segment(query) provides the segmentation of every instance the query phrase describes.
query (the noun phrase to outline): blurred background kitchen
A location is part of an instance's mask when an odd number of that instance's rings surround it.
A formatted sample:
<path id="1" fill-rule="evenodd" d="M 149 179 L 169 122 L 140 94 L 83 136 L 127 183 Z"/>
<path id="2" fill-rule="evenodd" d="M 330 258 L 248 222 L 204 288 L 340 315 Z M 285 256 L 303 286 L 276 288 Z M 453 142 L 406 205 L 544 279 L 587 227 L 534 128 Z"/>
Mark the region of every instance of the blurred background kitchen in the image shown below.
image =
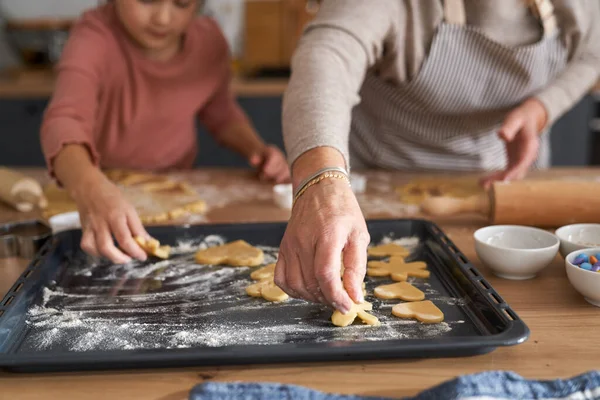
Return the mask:
<path id="1" fill-rule="evenodd" d="M 0 0 L 0 164 L 10 166 L 45 166 L 37 137 L 44 110 L 53 88 L 52 66 L 59 56 L 72 22 L 86 9 L 97 5 L 99 0 Z M 283 148 L 281 126 L 281 100 L 289 72 L 289 61 L 304 26 L 318 9 L 317 1 L 295 0 L 205 0 L 202 12 L 212 16 L 218 21 L 228 40 L 234 60 L 232 67 L 236 74 L 234 89 L 242 105 L 265 140 Z M 600 165 L 600 125 L 595 118 L 600 118 L 600 91 L 592 91 L 572 110 L 557 123 L 552 132 L 552 165 L 559 166 Z M 196 166 L 246 166 L 245 160 L 217 146 L 203 129 L 199 126 L 200 149 Z"/>

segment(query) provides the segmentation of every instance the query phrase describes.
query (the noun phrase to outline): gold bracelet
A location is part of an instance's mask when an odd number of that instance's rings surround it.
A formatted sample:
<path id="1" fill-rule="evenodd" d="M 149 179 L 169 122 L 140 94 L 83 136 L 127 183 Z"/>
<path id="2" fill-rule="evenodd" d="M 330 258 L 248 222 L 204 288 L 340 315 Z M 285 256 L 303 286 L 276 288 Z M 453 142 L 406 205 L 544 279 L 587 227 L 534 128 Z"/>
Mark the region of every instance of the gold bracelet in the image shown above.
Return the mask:
<path id="1" fill-rule="evenodd" d="M 310 187 L 322 181 L 322 180 L 330 178 L 335 179 L 342 179 L 346 181 L 350 186 L 350 181 L 347 175 L 339 172 L 324 172 L 307 183 L 296 195 L 293 200 L 292 207 L 293 208 L 296 202 L 301 195 Z"/>

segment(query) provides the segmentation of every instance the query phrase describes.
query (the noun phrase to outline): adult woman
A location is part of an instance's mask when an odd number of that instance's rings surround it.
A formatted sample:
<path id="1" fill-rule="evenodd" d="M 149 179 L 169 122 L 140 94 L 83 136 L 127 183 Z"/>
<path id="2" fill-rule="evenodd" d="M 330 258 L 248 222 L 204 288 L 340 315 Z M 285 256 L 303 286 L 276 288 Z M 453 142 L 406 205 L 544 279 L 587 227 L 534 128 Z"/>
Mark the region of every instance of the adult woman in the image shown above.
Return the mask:
<path id="1" fill-rule="evenodd" d="M 364 275 L 369 237 L 361 211 L 344 178 L 343 168 L 368 168 L 479 171 L 490 171 L 482 182 L 521 178 L 531 166 L 545 167 L 549 164 L 548 127 L 579 100 L 597 79 L 600 56 L 599 3 L 593 0 L 442 0 L 324 0 L 314 22 L 309 25 L 295 54 L 292 66 L 293 73 L 284 103 L 284 134 L 295 187 L 303 186 L 305 178 L 315 178 L 306 190 L 301 190 L 283 241 L 276 271 L 276 282 L 291 295 L 329 304 L 345 313 L 353 302 L 363 301 L 360 284 Z M 345 273 L 343 284 L 339 278 L 341 252 L 344 259 Z"/>

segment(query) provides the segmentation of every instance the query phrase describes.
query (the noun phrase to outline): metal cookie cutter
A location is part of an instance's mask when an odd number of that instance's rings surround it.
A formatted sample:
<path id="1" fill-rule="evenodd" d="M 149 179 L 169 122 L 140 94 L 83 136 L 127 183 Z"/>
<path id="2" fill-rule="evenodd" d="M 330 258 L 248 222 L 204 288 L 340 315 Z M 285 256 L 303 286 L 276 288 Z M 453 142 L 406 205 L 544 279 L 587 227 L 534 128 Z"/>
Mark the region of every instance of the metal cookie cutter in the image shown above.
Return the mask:
<path id="1" fill-rule="evenodd" d="M 50 227 L 42 222 L 37 220 L 23 221 L 0 225 L 0 258 L 14 257 L 33 258 L 41 248 L 48 238 L 52 237 L 52 231 Z"/>

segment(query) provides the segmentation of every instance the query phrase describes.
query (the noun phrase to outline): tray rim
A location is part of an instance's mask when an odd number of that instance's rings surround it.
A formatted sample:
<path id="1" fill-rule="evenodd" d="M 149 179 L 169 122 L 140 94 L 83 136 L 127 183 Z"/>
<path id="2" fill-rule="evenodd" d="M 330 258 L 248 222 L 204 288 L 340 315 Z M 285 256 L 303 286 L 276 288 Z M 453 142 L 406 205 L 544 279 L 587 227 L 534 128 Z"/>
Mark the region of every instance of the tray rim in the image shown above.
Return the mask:
<path id="1" fill-rule="evenodd" d="M 493 288 L 464 254 L 458 249 L 437 224 L 430 220 L 417 218 L 367 219 L 367 225 L 398 222 L 423 225 L 441 246 L 445 254 L 453 259 L 459 266 L 463 274 L 485 300 L 488 306 L 494 309 L 506 325 L 506 329 L 499 333 L 479 336 L 475 341 L 473 336 L 455 336 L 451 338 L 421 339 L 399 339 L 379 341 L 307 343 L 299 344 L 286 343 L 271 345 L 233 345 L 229 346 L 174 349 L 148 349 L 66 352 L 58 360 L 55 353 L 0 353 L 0 369 L 55 370 L 83 364 L 85 369 L 96 369 L 92 364 L 104 369 L 103 364 L 124 362 L 124 366 L 117 369 L 140 368 L 157 368 L 156 363 L 164 364 L 191 363 L 190 365 L 235 365 L 296 362 L 327 349 L 324 359 L 332 361 L 359 359 L 364 355 L 364 359 L 407 358 L 441 358 L 446 356 L 428 353 L 442 351 L 453 352 L 461 351 L 462 357 L 488 353 L 499 347 L 518 345 L 529 339 L 530 331 L 527 325 Z M 42 266 L 52 254 L 51 250 L 58 246 L 61 237 L 66 237 L 82 229 L 74 229 L 58 233 L 45 243 L 36 256 L 0 302 L 0 319 L 10 306 L 18 302 L 19 291 L 32 281 L 27 279 L 38 267 Z M 184 230 L 194 227 L 205 229 L 227 229 L 277 226 L 284 227 L 286 222 L 241 223 L 164 225 L 148 227 L 148 231 L 158 231 L 176 228 Z M 352 350 L 352 358 L 345 356 L 347 350 Z M 132 363 L 145 363 L 134 367 L 126 367 Z M 243 349 L 243 357 L 234 354 Z M 418 356 L 411 355 L 418 352 Z"/>

